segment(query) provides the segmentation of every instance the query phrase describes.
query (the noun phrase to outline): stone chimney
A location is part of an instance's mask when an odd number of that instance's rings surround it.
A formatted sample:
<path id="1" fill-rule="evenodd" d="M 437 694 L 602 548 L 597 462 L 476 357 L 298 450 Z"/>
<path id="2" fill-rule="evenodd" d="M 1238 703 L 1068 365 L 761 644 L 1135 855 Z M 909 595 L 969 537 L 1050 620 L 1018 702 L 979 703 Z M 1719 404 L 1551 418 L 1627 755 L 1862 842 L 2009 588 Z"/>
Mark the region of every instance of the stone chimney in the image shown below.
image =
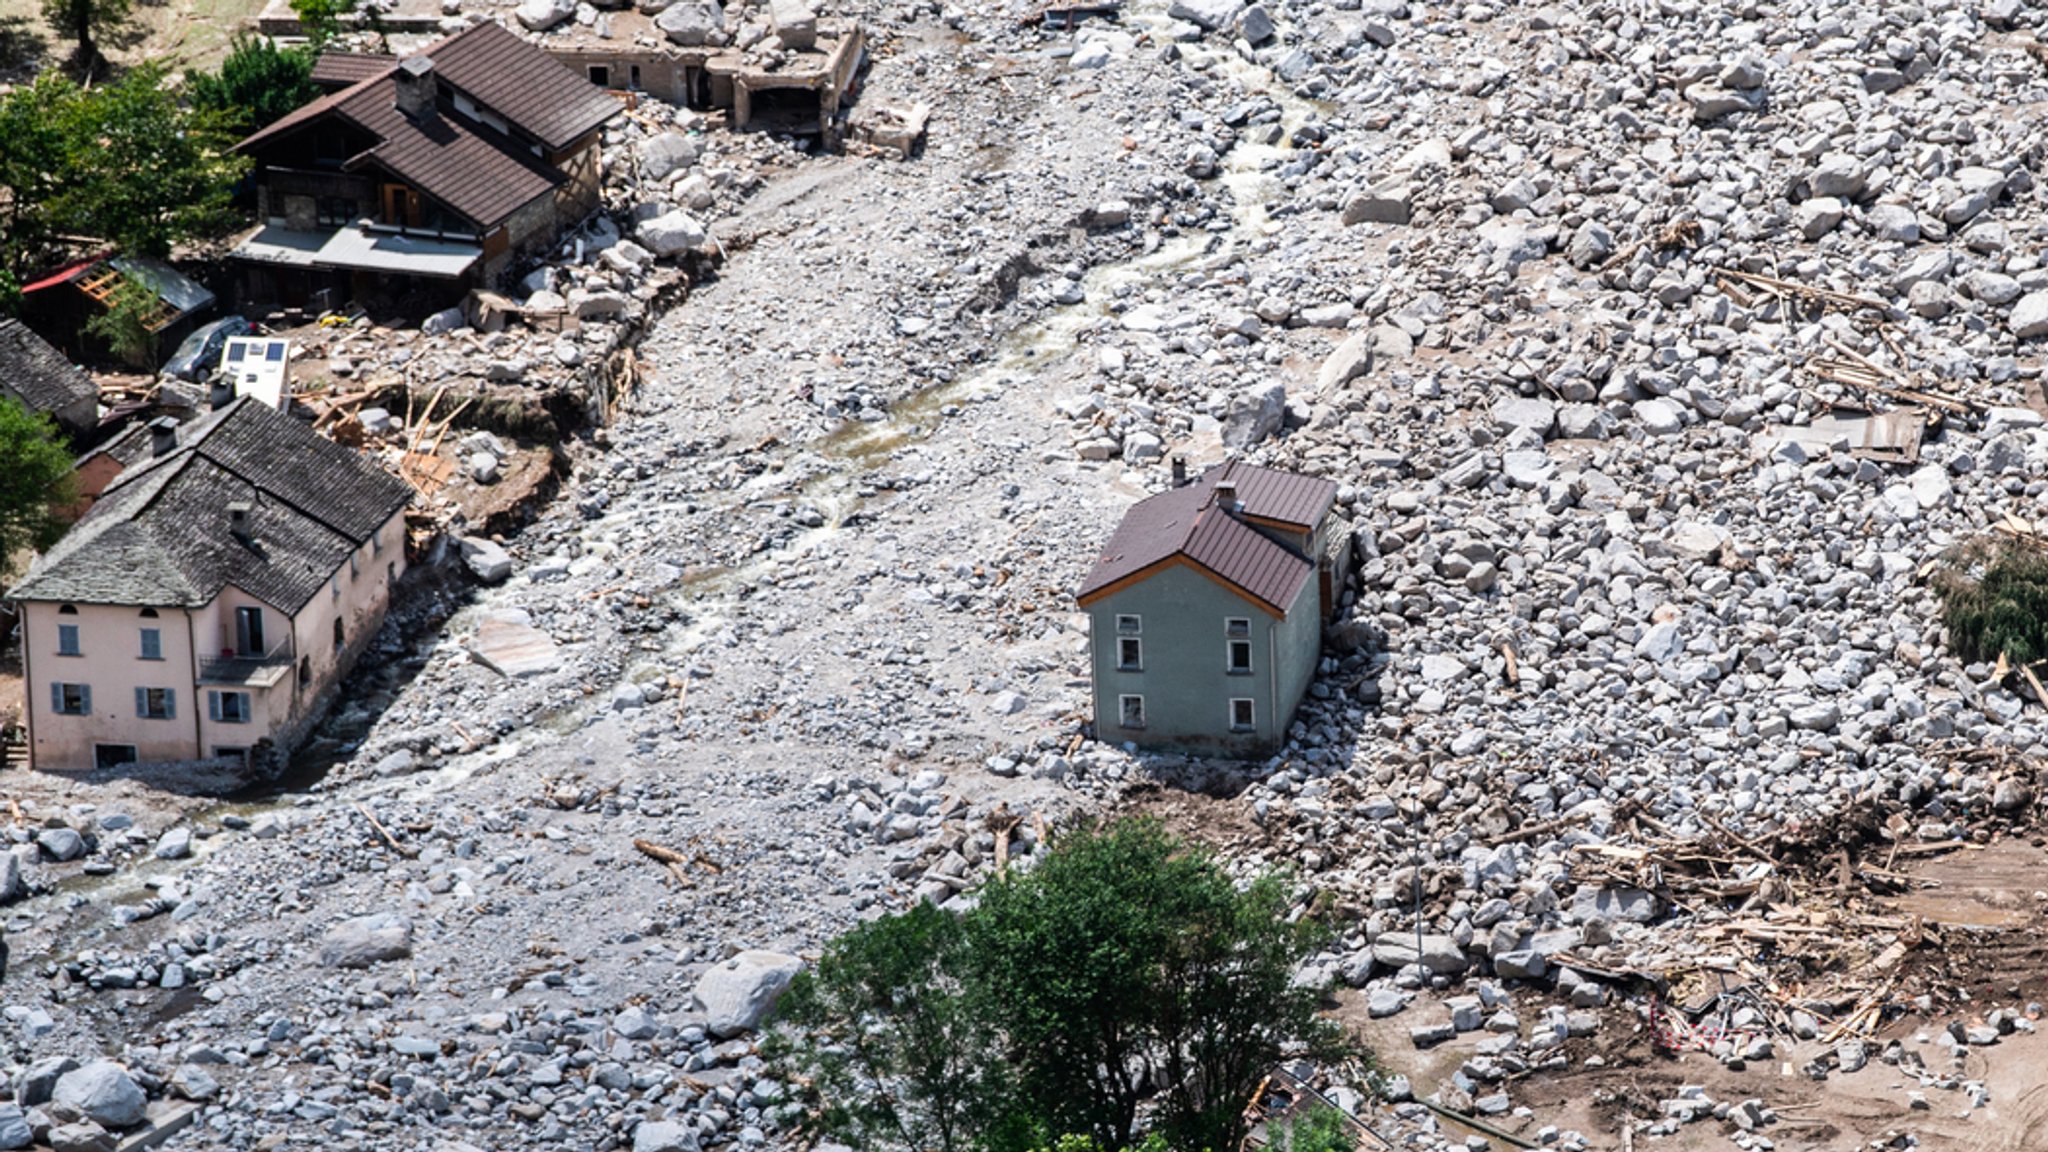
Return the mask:
<path id="1" fill-rule="evenodd" d="M 148 428 L 151 435 L 152 457 L 160 457 L 168 454 L 176 449 L 178 421 L 171 417 L 165 416 L 150 422 Z"/>
<path id="2" fill-rule="evenodd" d="M 1187 485 L 1189 479 L 1185 456 L 1173 455 L 1170 461 L 1172 487 L 1177 488 Z"/>
<path id="3" fill-rule="evenodd" d="M 417 121 L 436 115 L 437 87 L 433 63 L 426 55 L 415 55 L 404 60 L 395 71 L 396 96 L 395 103 L 398 110 L 410 119 Z"/>
<path id="4" fill-rule="evenodd" d="M 1233 480 L 1224 479 L 1216 482 L 1214 489 L 1214 504 L 1233 514 L 1238 512 L 1241 508 L 1236 497 L 1236 486 Z"/>
<path id="5" fill-rule="evenodd" d="M 227 504 L 230 530 L 235 537 L 245 543 L 251 542 L 252 527 L 250 520 L 253 507 L 249 502 L 239 501 Z"/>
<path id="6" fill-rule="evenodd" d="M 233 382 L 222 375 L 216 375 L 209 385 L 209 407 L 216 411 L 225 407 L 235 399 L 235 388 Z"/>

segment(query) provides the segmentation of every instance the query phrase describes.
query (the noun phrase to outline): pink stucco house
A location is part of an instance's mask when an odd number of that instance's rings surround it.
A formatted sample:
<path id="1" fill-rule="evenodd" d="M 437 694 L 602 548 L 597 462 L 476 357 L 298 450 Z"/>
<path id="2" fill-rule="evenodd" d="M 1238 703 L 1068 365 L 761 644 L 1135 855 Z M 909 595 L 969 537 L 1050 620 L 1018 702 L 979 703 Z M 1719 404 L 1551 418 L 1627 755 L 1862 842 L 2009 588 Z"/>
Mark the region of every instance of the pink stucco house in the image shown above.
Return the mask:
<path id="1" fill-rule="evenodd" d="M 107 486 L 90 510 L 9 595 L 20 608 L 31 762 L 39 770 L 65 770 L 228 757 L 261 762 L 290 750 L 324 711 L 344 675 L 381 625 L 392 588 L 405 569 L 403 516 L 412 489 L 370 460 L 314 434 L 305 424 L 243 397 L 182 426 L 164 418 L 148 426 L 149 444 Z"/>

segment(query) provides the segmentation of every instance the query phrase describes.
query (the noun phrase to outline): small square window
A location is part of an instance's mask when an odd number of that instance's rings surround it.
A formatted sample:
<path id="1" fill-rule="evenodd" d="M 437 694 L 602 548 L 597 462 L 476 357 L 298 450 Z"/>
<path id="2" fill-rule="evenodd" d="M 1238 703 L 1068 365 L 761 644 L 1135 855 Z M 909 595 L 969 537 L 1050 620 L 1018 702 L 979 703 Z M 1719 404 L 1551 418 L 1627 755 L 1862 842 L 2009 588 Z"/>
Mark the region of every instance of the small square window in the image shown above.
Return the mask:
<path id="1" fill-rule="evenodd" d="M 1128 729 L 1141 729 L 1145 727 L 1145 710 L 1144 697 L 1140 695 L 1124 695 L 1119 697 L 1119 726 Z"/>
<path id="2" fill-rule="evenodd" d="M 1141 633 L 1142 618 L 1138 615 L 1117 615 L 1116 620 L 1116 630 L 1121 635 L 1137 635 Z"/>
<path id="3" fill-rule="evenodd" d="M 58 629 L 58 654 L 64 656 L 81 656 L 79 626 L 74 624 L 59 624 Z"/>
<path id="4" fill-rule="evenodd" d="M 1142 642 L 1139 637 L 1118 637 L 1118 671 L 1142 671 Z"/>
<path id="5" fill-rule="evenodd" d="M 163 660 L 161 644 L 161 630 L 156 628 L 142 628 L 140 632 L 140 658 L 146 660 Z"/>
<path id="6" fill-rule="evenodd" d="M 1249 618 L 1226 618 L 1226 636 L 1233 638 L 1248 638 L 1250 634 Z"/>
<path id="7" fill-rule="evenodd" d="M 1228 640 L 1227 645 L 1227 673 L 1235 675 L 1243 675 L 1253 672 L 1250 640 Z"/>
<path id="8" fill-rule="evenodd" d="M 1232 731 L 1247 732 L 1255 729 L 1255 720 L 1254 701 L 1249 698 L 1233 698 L 1230 702 L 1230 726 Z"/>

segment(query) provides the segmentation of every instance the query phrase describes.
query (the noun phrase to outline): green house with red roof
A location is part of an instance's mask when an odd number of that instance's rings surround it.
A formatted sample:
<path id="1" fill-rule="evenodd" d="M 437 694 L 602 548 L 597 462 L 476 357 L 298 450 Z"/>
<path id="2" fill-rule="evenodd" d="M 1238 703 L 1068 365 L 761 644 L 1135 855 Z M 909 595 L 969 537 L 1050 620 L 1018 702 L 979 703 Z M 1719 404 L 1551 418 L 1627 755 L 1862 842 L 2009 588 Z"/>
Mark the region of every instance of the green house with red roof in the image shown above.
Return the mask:
<path id="1" fill-rule="evenodd" d="M 1332 514 L 1337 486 L 1319 478 L 1231 461 L 1136 504 L 1129 510 L 1075 594 L 1089 617 L 1096 738 L 1158 751 L 1237 757 L 1263 756 L 1279 748 L 1317 669 L 1323 622 L 1338 603 L 1349 557 L 1350 531 Z"/>

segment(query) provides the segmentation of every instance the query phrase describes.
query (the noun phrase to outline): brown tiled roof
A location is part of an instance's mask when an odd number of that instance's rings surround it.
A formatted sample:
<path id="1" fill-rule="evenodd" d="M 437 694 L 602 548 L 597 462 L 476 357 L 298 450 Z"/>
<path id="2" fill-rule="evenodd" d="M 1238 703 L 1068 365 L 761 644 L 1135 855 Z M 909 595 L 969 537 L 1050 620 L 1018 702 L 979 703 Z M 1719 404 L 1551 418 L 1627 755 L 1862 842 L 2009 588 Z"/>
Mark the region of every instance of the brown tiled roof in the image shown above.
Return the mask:
<path id="1" fill-rule="evenodd" d="M 425 50 L 438 76 L 554 151 L 568 146 L 622 112 L 620 101 L 498 23 L 487 20 Z"/>
<path id="2" fill-rule="evenodd" d="M 324 88 L 344 88 L 385 73 L 397 62 L 396 58 L 385 54 L 324 51 L 316 60 L 310 76 L 312 82 Z"/>
<path id="3" fill-rule="evenodd" d="M 566 177 L 513 141 L 487 127 L 471 124 L 459 115 L 436 114 L 413 121 L 396 108 L 396 80 L 389 74 L 363 83 L 340 94 L 337 111 L 381 139 L 362 159 L 379 165 L 486 228 L 495 226 L 530 201 L 566 181 Z"/>
<path id="4" fill-rule="evenodd" d="M 244 152 L 332 114 L 340 116 L 381 141 L 353 162 L 378 164 L 486 229 L 497 225 L 526 203 L 567 181 L 565 176 L 536 157 L 524 143 L 458 115 L 438 114 L 415 122 L 396 110 L 395 57 L 363 57 L 333 66 L 338 80 L 346 69 L 361 69 L 363 77 L 343 90 L 320 97 L 242 141 L 236 148 Z M 499 24 L 486 21 L 442 41 L 420 53 L 433 62 L 435 76 L 551 149 L 569 145 L 622 111 L 618 101 Z"/>
<path id="5" fill-rule="evenodd" d="M 1209 470 L 1191 484 L 1151 496 L 1130 508 L 1075 594 L 1084 605 L 1114 585 L 1164 562 L 1178 560 L 1193 564 L 1275 615 L 1283 615 L 1315 566 L 1308 559 L 1264 535 L 1213 502 L 1216 482 L 1227 479 L 1235 483 L 1242 515 L 1312 530 L 1334 501 L 1335 485 L 1326 480 L 1234 463 Z"/>

